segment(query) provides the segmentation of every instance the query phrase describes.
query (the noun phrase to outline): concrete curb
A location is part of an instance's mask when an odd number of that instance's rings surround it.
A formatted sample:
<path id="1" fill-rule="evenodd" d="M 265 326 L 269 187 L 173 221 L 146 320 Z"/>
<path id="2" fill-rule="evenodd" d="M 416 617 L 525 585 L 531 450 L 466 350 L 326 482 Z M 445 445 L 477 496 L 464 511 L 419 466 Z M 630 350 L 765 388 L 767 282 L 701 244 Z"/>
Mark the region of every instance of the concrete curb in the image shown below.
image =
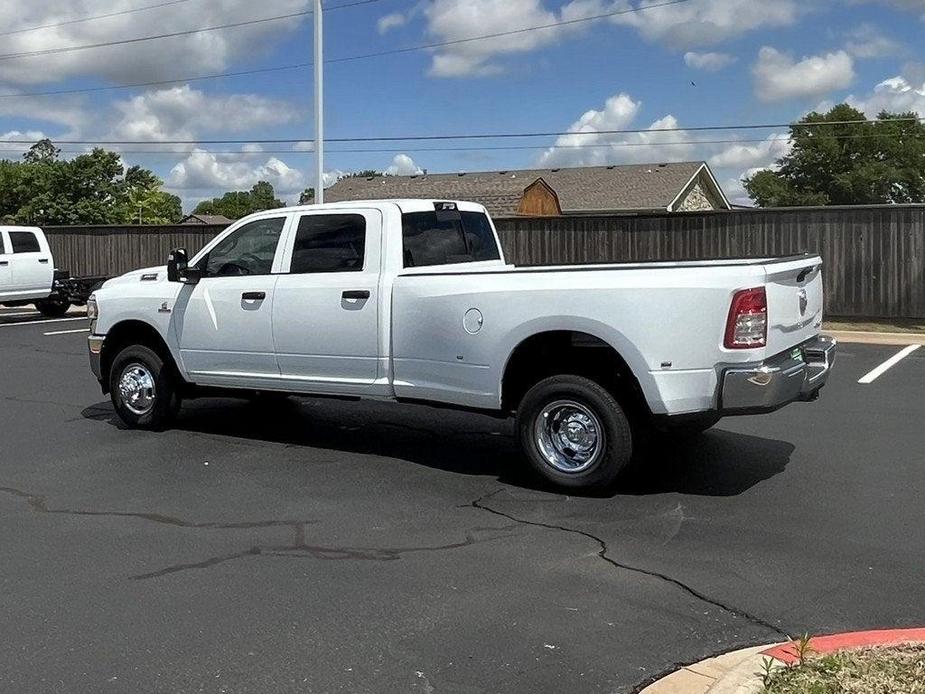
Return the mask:
<path id="1" fill-rule="evenodd" d="M 840 343 L 848 343 L 903 346 L 915 344 L 925 344 L 925 333 L 902 333 L 880 332 L 823 330 L 824 334 L 834 336 Z"/>
<path id="2" fill-rule="evenodd" d="M 640 694 L 759 694 L 763 688 L 761 674 L 765 661 L 771 659 L 773 668 L 786 667 L 798 661 L 795 641 L 745 648 L 701 661 L 681 668 L 641 690 Z M 893 646 L 911 643 L 925 643 L 925 628 L 853 632 L 815 637 L 809 641 L 813 653 L 822 654 L 850 648 L 858 648 L 872 646 Z"/>

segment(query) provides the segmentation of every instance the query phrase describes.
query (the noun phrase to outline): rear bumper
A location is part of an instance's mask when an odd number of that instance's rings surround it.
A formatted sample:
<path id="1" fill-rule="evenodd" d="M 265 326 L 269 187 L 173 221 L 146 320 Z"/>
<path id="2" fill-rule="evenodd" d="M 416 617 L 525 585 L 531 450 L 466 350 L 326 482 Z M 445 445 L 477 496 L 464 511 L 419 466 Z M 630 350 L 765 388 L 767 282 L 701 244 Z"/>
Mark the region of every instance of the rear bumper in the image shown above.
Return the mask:
<path id="1" fill-rule="evenodd" d="M 760 363 L 731 367 L 723 370 L 721 380 L 719 410 L 722 415 L 753 414 L 773 411 L 795 401 L 809 401 L 816 398 L 820 389 L 824 386 L 835 360 L 836 342 L 834 338 L 821 335 L 787 352 Z"/>

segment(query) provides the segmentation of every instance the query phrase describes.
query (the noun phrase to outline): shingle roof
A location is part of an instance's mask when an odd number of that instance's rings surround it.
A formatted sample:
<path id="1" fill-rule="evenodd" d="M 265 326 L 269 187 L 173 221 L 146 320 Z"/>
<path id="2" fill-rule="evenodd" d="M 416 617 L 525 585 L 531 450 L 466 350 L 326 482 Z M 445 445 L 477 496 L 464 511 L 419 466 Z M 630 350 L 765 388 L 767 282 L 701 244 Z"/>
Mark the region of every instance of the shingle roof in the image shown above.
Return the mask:
<path id="1" fill-rule="evenodd" d="M 199 223 L 207 225 L 213 225 L 230 224 L 233 220 L 223 215 L 217 215 L 199 214 L 195 213 L 186 216 L 181 220 L 180 224 L 195 224 Z"/>
<path id="2" fill-rule="evenodd" d="M 572 168 L 517 170 L 455 174 L 425 174 L 417 176 L 387 176 L 342 179 L 326 190 L 326 200 L 335 201 L 400 198 L 440 198 L 469 200 L 481 203 L 495 216 L 515 215 L 524 189 L 541 177 L 557 193 L 563 213 L 576 213 L 598 211 L 625 211 L 666 210 L 705 162 L 686 162 L 681 163 L 627 165 Z"/>

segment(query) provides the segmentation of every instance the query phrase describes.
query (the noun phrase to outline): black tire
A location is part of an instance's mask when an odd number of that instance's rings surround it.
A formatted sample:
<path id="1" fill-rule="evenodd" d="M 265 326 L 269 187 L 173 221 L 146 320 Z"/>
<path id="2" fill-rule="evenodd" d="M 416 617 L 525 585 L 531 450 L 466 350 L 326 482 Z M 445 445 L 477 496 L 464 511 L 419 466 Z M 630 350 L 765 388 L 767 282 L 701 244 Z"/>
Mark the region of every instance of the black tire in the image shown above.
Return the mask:
<path id="1" fill-rule="evenodd" d="M 50 318 L 58 318 L 64 316 L 70 307 L 70 303 L 66 300 L 62 299 L 46 299 L 35 303 L 36 309 L 44 316 Z"/>
<path id="2" fill-rule="evenodd" d="M 166 362 L 154 351 L 144 345 L 130 345 L 122 350 L 113 361 L 109 376 L 110 396 L 116 412 L 122 421 L 131 428 L 154 430 L 161 429 L 171 422 L 180 407 L 180 397 L 178 391 L 179 378 L 172 364 Z M 143 384 L 143 379 L 149 376 L 153 385 L 152 389 L 138 389 L 144 391 L 143 398 L 154 398 L 149 407 L 144 399 L 133 403 L 125 398 L 119 384 L 130 369 L 134 370 L 137 383 Z"/>
<path id="3" fill-rule="evenodd" d="M 611 393 L 597 383 L 586 378 L 572 375 L 560 375 L 544 379 L 531 388 L 521 401 L 517 411 L 517 429 L 522 449 L 533 469 L 546 480 L 560 487 L 573 490 L 600 491 L 609 487 L 631 461 L 633 453 L 633 437 L 631 427 L 623 409 Z M 578 410 L 570 405 L 560 405 L 552 409 L 553 417 L 561 424 L 564 420 L 557 418 L 556 413 L 572 413 L 571 421 L 577 416 L 578 436 L 596 430 L 599 422 L 601 432 L 590 436 L 597 441 L 588 460 L 576 462 L 575 470 L 564 470 L 551 462 L 541 448 L 541 432 L 549 431 L 549 426 L 556 428 L 548 416 L 544 417 L 544 410 L 559 403 L 578 404 Z M 596 424 L 581 408 L 597 419 Z M 590 423 L 592 427 L 584 426 L 581 422 Z M 549 450 L 549 439 L 545 439 Z"/>

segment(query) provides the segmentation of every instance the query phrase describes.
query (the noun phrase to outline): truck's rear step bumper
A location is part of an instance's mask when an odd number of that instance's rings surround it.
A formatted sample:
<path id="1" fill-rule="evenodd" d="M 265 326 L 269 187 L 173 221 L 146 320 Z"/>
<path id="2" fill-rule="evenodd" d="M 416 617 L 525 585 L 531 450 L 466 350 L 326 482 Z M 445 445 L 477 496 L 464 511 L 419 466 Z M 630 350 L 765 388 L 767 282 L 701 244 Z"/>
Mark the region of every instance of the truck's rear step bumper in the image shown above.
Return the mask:
<path id="1" fill-rule="evenodd" d="M 719 409 L 722 415 L 753 414 L 773 411 L 791 402 L 813 400 L 826 381 L 835 359 L 836 339 L 822 335 L 761 363 L 727 368 L 722 375 Z"/>

